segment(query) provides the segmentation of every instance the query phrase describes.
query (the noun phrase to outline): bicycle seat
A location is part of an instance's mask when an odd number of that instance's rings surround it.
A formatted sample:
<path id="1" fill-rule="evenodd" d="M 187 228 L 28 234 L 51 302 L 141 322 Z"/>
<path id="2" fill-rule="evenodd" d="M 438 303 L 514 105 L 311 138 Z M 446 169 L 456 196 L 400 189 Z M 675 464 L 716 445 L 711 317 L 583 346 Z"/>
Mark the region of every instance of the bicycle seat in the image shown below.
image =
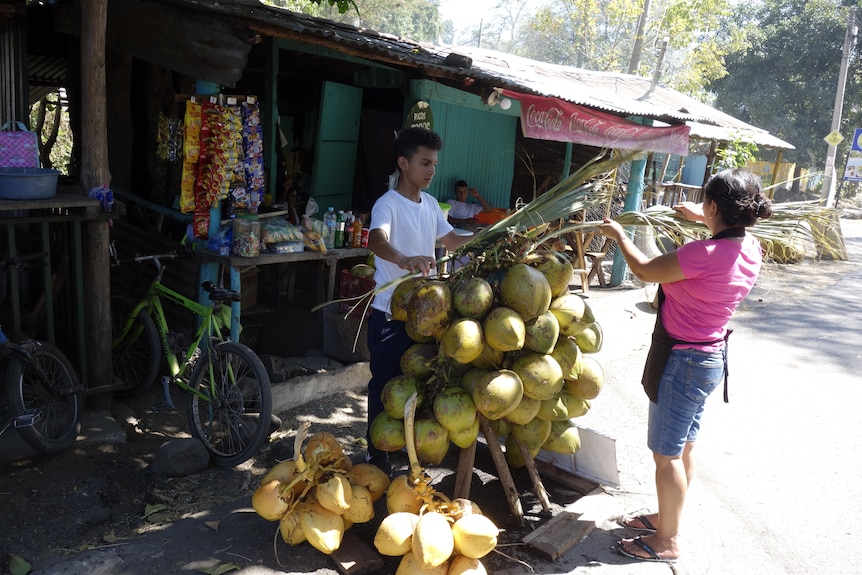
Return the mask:
<path id="1" fill-rule="evenodd" d="M 222 302 L 226 301 L 237 302 L 241 301 L 241 295 L 238 291 L 226 289 L 215 285 L 210 281 L 206 281 L 201 284 L 204 290 L 209 293 L 210 300 Z"/>

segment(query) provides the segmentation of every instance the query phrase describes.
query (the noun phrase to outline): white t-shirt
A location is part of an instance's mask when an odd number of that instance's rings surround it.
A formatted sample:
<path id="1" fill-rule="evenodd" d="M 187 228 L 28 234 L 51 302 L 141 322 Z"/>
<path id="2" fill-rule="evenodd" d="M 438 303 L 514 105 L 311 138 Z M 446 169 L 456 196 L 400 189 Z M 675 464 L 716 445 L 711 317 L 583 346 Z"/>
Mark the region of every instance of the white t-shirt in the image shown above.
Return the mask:
<path id="1" fill-rule="evenodd" d="M 370 230 L 379 229 L 386 233 L 393 247 L 406 256 L 424 255 L 434 258 L 436 240 L 448 234 L 453 228 L 444 217 L 437 200 L 429 194 L 421 191 L 421 201 L 417 203 L 406 198 L 394 190 L 390 189 L 376 201 L 372 209 Z M 379 287 L 408 273 L 391 262 L 376 257 L 374 280 Z M 394 287 L 375 294 L 372 307 L 385 312 L 389 312 L 389 303 Z"/>
<path id="2" fill-rule="evenodd" d="M 484 208 L 479 204 L 470 204 L 453 199 L 450 199 L 445 202 L 450 205 L 449 217 L 456 219 L 470 219 L 475 217 Z"/>

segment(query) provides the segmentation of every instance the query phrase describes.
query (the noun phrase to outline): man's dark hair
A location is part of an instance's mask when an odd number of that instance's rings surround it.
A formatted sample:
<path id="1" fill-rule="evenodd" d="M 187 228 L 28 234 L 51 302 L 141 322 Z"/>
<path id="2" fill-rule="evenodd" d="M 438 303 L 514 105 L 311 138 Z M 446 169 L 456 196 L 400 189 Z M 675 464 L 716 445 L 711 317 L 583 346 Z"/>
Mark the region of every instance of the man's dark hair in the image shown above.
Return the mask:
<path id="1" fill-rule="evenodd" d="M 468 187 L 468 185 L 466 181 L 462 180 L 457 180 L 459 181 L 456 181 L 453 187 L 457 189 L 457 188 L 462 187 Z"/>
<path id="2" fill-rule="evenodd" d="M 395 139 L 393 152 L 395 161 L 402 156 L 409 160 L 417 151 L 420 146 L 433 150 L 440 150 L 443 144 L 441 138 L 437 133 L 425 128 L 412 127 L 403 129 L 399 131 Z"/>

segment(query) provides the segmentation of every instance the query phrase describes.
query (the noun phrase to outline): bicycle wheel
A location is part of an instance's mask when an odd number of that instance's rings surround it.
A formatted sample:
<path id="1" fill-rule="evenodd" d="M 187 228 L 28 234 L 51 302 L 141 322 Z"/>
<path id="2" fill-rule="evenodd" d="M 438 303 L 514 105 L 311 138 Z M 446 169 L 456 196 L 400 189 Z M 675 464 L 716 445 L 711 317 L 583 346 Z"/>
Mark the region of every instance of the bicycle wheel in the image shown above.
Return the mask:
<path id="1" fill-rule="evenodd" d="M 112 298 L 112 338 L 115 343 L 112 349 L 113 381 L 123 386 L 113 392 L 119 398 L 131 397 L 149 388 L 158 375 L 161 359 L 161 351 L 157 329 L 151 317 L 144 311 L 138 314 L 124 339 L 117 343 L 117 338 L 128 319 L 134 302 L 120 298 Z"/>
<path id="2" fill-rule="evenodd" d="M 46 454 L 57 454 L 71 446 L 80 432 L 84 401 L 83 392 L 74 369 L 61 351 L 50 343 L 32 340 L 21 345 L 31 353 L 32 361 L 16 357 L 8 363 L 6 375 L 6 389 L 10 408 L 14 414 L 32 413 L 36 415 L 33 425 L 17 428 L 21 436 L 35 451 Z"/>
<path id="3" fill-rule="evenodd" d="M 193 436 L 201 440 L 209 451 L 214 464 L 225 467 L 236 465 L 246 461 L 257 452 L 269 434 L 272 406 L 270 382 L 266 369 L 257 355 L 248 347 L 237 342 L 228 341 L 216 345 L 206 357 L 201 357 L 197 362 L 190 378 L 189 385 L 210 399 L 204 399 L 193 393 L 188 394 L 188 417 Z"/>

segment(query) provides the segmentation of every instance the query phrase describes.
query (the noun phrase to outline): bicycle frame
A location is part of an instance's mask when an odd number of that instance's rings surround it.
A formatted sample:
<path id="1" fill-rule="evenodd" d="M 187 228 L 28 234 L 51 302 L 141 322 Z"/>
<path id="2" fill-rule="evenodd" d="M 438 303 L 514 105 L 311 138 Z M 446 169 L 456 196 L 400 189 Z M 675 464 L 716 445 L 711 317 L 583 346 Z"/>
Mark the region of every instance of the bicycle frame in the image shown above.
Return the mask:
<path id="1" fill-rule="evenodd" d="M 203 399 L 209 400 L 208 396 L 190 387 L 185 380 L 186 374 L 201 354 L 201 344 L 204 339 L 214 338 L 218 341 L 225 340 L 214 327 L 213 306 L 201 304 L 176 292 L 162 284 L 159 275 L 149 286 L 146 296 L 133 307 L 122 329 L 114 343 L 115 346 L 130 334 L 139 313 L 148 313 L 153 319 L 157 329 L 163 352 L 167 362 L 170 380 L 178 385 L 184 390 L 194 393 Z M 176 353 L 172 350 L 168 340 L 169 329 L 162 302 L 163 298 L 194 313 L 199 321 L 191 343 L 185 355 L 186 359 L 181 363 Z M 207 347 L 211 345 L 208 340 Z"/>

